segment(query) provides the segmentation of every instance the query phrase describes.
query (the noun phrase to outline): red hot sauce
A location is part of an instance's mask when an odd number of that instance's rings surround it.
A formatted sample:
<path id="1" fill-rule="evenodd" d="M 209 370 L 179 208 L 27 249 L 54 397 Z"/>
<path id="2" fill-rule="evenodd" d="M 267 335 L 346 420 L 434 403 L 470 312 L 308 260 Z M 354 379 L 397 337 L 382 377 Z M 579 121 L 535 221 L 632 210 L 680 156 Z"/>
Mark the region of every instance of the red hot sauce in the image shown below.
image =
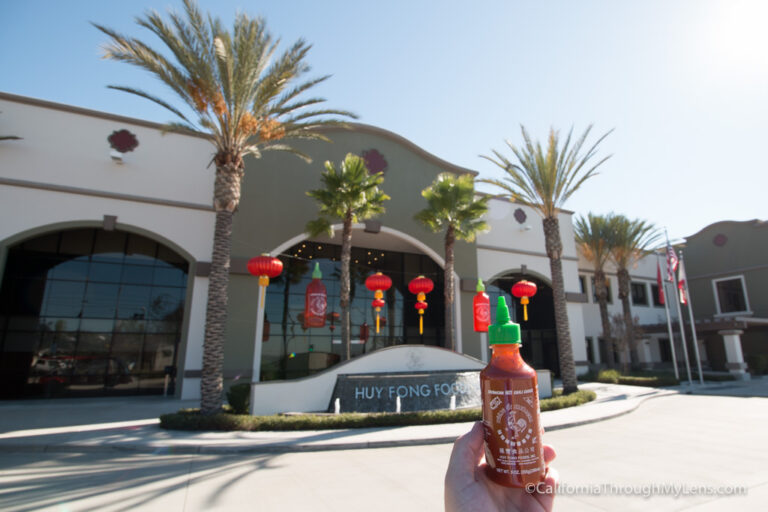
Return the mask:
<path id="1" fill-rule="evenodd" d="M 520 354 L 520 325 L 510 322 L 509 313 L 504 297 L 498 298 L 496 322 L 489 327 L 489 343 L 492 347 L 492 358 L 487 367 L 481 371 L 480 375 L 483 404 L 483 421 L 485 436 L 485 452 L 488 475 L 492 480 L 502 486 L 523 488 L 530 484 L 535 484 L 544 481 L 546 472 L 541 435 L 538 389 L 536 371 L 525 363 Z"/>

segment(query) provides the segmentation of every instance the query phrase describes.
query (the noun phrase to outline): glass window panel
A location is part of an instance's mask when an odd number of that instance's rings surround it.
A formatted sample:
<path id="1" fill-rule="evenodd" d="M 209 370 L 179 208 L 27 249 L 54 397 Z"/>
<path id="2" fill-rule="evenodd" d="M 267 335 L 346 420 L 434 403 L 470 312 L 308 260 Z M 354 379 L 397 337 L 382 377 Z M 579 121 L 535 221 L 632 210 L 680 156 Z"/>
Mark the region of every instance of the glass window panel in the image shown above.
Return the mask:
<path id="1" fill-rule="evenodd" d="M 175 333 L 179 330 L 181 326 L 179 322 L 175 321 L 151 321 L 147 323 L 146 333 Z"/>
<path id="2" fill-rule="evenodd" d="M 153 284 L 161 286 L 175 286 L 180 287 L 186 284 L 187 275 L 186 272 L 179 268 L 175 267 L 155 267 L 154 271 Z"/>
<path id="3" fill-rule="evenodd" d="M 77 356 L 103 355 L 108 354 L 111 341 L 112 333 L 110 332 L 93 333 L 81 332 L 79 336 L 77 348 Z"/>
<path id="4" fill-rule="evenodd" d="M 149 310 L 150 314 L 149 317 L 153 319 L 164 320 L 180 319 L 183 315 L 183 299 L 181 295 L 185 290 L 178 288 L 163 288 L 157 287 L 152 289 Z"/>
<path id="5" fill-rule="evenodd" d="M 158 249 L 156 265 L 169 266 L 173 266 L 182 267 L 186 268 L 187 264 L 183 257 L 176 253 L 170 249 L 162 245 L 160 245 Z"/>
<path id="6" fill-rule="evenodd" d="M 78 317 L 81 314 L 82 304 L 85 288 L 85 282 L 59 281 L 53 281 L 49 280 L 47 284 L 45 295 L 45 306 L 43 314 L 49 316 Z"/>
<path id="7" fill-rule="evenodd" d="M 12 316 L 7 318 L 8 328 L 14 330 L 33 331 L 37 331 L 41 329 L 40 317 L 35 316 Z"/>
<path id="8" fill-rule="evenodd" d="M 112 284 L 88 283 L 86 292 L 82 316 L 86 318 L 114 318 L 116 311 L 118 295 L 121 285 Z"/>
<path id="9" fill-rule="evenodd" d="M 746 311 L 746 301 L 743 290 L 741 279 L 737 279 L 719 280 L 716 284 L 721 313 L 740 312 Z"/>
<path id="10" fill-rule="evenodd" d="M 131 334 L 115 333 L 113 337 L 111 350 L 111 354 L 114 361 L 113 368 L 120 371 L 130 372 L 138 368 L 144 337 L 142 334 Z"/>
<path id="11" fill-rule="evenodd" d="M 92 251 L 93 245 L 94 229 L 75 229 L 62 232 L 61 237 L 61 241 L 59 249 L 59 254 L 78 255 L 89 255 Z"/>
<path id="12" fill-rule="evenodd" d="M 89 263 L 86 258 L 80 257 L 78 258 L 64 261 L 54 266 L 48 273 L 48 277 L 51 278 L 69 280 L 85 280 L 88 274 Z"/>
<path id="13" fill-rule="evenodd" d="M 21 247 L 26 251 L 49 253 L 55 254 L 58 250 L 59 238 L 59 233 L 53 233 L 53 234 L 36 237 L 23 243 Z"/>
<path id="14" fill-rule="evenodd" d="M 40 333 L 32 332 L 8 331 L 4 339 L 3 348 L 3 352 L 35 352 L 38 348 L 40 337 Z"/>
<path id="15" fill-rule="evenodd" d="M 79 329 L 81 320 L 78 318 L 66 318 L 46 317 L 40 319 L 40 324 L 42 329 L 48 332 L 75 332 Z"/>
<path id="16" fill-rule="evenodd" d="M 143 371 L 163 372 L 165 367 L 173 365 L 176 335 L 158 335 L 154 334 L 145 336 L 144 346 L 142 352 L 141 369 Z"/>
<path id="17" fill-rule="evenodd" d="M 142 320 L 147 318 L 151 288 L 142 286 L 122 285 L 119 296 L 118 319 L 127 319 Z"/>
<path id="18" fill-rule="evenodd" d="M 134 234 L 129 234 L 126 254 L 125 259 L 126 263 L 142 265 L 154 265 L 155 260 L 155 256 L 157 252 L 157 243 L 145 237 Z"/>
<path id="19" fill-rule="evenodd" d="M 85 332 L 112 332 L 114 325 L 114 320 L 110 319 L 82 319 L 80 327 L 80 331 Z"/>
<path id="20" fill-rule="evenodd" d="M 92 261 L 99 261 L 120 263 L 123 261 L 127 235 L 125 232 L 113 231 L 107 231 L 99 230 L 96 235 L 94 246 L 94 252 L 92 256 Z"/>
<path id="21" fill-rule="evenodd" d="M 123 283 L 138 284 L 144 284 L 151 285 L 153 278 L 153 268 L 151 267 L 139 265 L 124 265 L 121 280 Z"/>
<path id="22" fill-rule="evenodd" d="M 39 315 L 41 312 L 46 286 L 45 280 L 32 280 L 8 278 L 3 281 L 2 299 L 0 297 L 0 313 L 12 315 Z"/>
<path id="23" fill-rule="evenodd" d="M 92 262 L 89 269 L 88 279 L 92 282 L 99 282 L 116 283 L 120 282 L 123 268 L 120 264 L 99 262 Z"/>
<path id="24" fill-rule="evenodd" d="M 119 319 L 115 321 L 114 332 L 127 333 L 141 333 L 145 332 L 147 323 L 144 319 Z"/>

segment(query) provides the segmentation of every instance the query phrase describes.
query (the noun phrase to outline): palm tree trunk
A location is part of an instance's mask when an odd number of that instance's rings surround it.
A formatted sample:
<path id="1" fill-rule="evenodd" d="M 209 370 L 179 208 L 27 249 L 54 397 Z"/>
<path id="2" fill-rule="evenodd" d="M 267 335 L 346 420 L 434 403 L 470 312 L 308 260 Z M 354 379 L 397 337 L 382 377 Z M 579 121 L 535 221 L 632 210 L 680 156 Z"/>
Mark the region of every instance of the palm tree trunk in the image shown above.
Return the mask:
<path id="1" fill-rule="evenodd" d="M 446 232 L 445 239 L 445 256 L 444 279 L 445 322 L 445 326 L 446 346 L 455 352 L 455 342 L 454 311 L 455 291 L 453 275 L 454 271 L 454 252 L 455 234 L 454 227 L 449 225 Z"/>
<path id="2" fill-rule="evenodd" d="M 545 241 L 547 255 L 550 261 L 557 337 L 561 378 L 563 382 L 563 393 L 568 394 L 578 390 L 569 325 L 564 287 L 564 282 L 562 266 L 562 244 L 559 229 L 559 220 L 555 217 L 544 217 L 543 222 Z"/>
<path id="3" fill-rule="evenodd" d="M 228 153 L 218 153 L 216 157 L 217 164 L 214 188 L 214 207 L 216 215 L 213 249 L 209 278 L 206 314 L 205 337 L 203 347 L 203 360 L 201 380 L 201 414 L 213 414 L 221 409 L 223 386 L 223 364 L 225 332 L 228 312 L 228 288 L 230 264 L 232 224 L 233 215 L 239 203 L 241 191 L 241 183 L 244 170 L 242 159 L 233 159 Z"/>
<path id="4" fill-rule="evenodd" d="M 213 414 L 221 409 L 223 385 L 223 359 L 225 331 L 227 318 L 228 296 L 228 287 L 230 263 L 232 221 L 233 211 L 217 211 L 216 216 L 213 252 L 209 277 L 205 332 L 201 381 L 201 414 Z"/>
<path id="5" fill-rule="evenodd" d="M 630 293 L 630 279 L 628 270 L 625 268 L 619 268 L 617 274 L 618 272 L 619 296 L 622 303 L 623 317 L 625 328 L 625 346 L 630 350 L 630 359 L 632 359 L 632 352 L 634 352 L 634 327 L 630 305 L 629 297 Z"/>
<path id="6" fill-rule="evenodd" d="M 598 302 L 602 327 L 602 335 L 604 342 L 608 348 L 608 361 L 606 361 L 610 369 L 615 367 L 614 354 L 615 353 L 613 340 L 611 332 L 610 319 L 607 308 L 607 301 L 608 289 L 606 285 L 606 277 L 605 272 L 601 269 L 595 269 L 595 292 Z"/>
<path id="7" fill-rule="evenodd" d="M 350 290 L 350 272 L 352 237 L 352 214 L 348 211 L 344 219 L 342 235 L 341 260 L 340 293 L 341 325 L 341 334 L 343 346 L 345 351 L 344 360 L 351 359 Z"/>

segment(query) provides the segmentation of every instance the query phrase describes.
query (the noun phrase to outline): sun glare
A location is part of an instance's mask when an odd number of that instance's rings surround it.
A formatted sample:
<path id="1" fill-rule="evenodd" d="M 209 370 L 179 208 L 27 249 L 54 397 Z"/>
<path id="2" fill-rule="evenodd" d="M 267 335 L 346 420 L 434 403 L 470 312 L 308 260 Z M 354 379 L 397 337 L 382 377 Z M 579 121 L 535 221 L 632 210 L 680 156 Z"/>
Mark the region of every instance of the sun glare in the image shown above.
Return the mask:
<path id="1" fill-rule="evenodd" d="M 730 0 L 725 2 L 719 2 L 710 25 L 711 32 L 706 36 L 711 54 L 711 65 L 735 78 L 741 79 L 750 78 L 768 78 L 768 8 L 768 2 L 761 0 Z"/>

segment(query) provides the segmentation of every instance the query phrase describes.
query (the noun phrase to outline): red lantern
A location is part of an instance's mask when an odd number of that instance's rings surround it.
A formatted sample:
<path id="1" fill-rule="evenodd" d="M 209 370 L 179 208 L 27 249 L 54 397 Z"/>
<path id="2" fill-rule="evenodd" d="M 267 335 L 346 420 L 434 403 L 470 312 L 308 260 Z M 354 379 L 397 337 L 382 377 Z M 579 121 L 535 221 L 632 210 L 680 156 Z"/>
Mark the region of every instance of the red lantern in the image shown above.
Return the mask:
<path id="1" fill-rule="evenodd" d="M 316 263 L 315 268 L 312 274 L 312 279 L 305 292 L 305 304 L 303 324 L 305 329 L 315 327 L 324 327 L 325 323 L 327 306 L 327 293 L 325 285 L 321 282 L 322 274 L 319 267 L 319 263 Z"/>
<path id="2" fill-rule="evenodd" d="M 339 313 L 335 312 L 331 312 L 326 315 L 327 320 L 331 323 L 329 327 L 332 333 L 335 329 L 335 327 L 334 322 L 338 321 L 340 317 Z"/>
<path id="3" fill-rule="evenodd" d="M 529 298 L 535 295 L 537 291 L 537 286 L 535 283 L 524 280 L 513 285 L 511 292 L 514 296 L 521 299 L 521 303 L 524 308 L 524 321 L 528 321 L 527 309 L 527 305 L 529 302 Z"/>
<path id="4" fill-rule="evenodd" d="M 478 279 L 476 290 L 477 293 L 473 299 L 474 325 L 474 330 L 477 332 L 487 332 L 490 322 L 490 302 L 489 297 L 485 292 L 485 287 L 481 279 Z"/>
<path id="5" fill-rule="evenodd" d="M 375 292 L 373 293 L 375 298 L 372 304 L 376 312 L 376 332 L 378 335 L 380 328 L 380 318 L 379 313 L 386 303 L 383 299 L 383 292 L 389 289 L 392 284 L 392 279 L 380 272 L 377 272 L 366 279 L 365 284 L 368 289 Z"/>
<path id="6" fill-rule="evenodd" d="M 264 253 L 259 256 L 250 259 L 247 265 L 248 270 L 251 274 L 259 277 L 259 285 L 261 290 L 260 299 L 260 308 L 264 308 L 264 295 L 265 289 L 269 284 L 269 279 L 274 278 L 280 275 L 283 269 L 283 262 L 277 258 L 271 257 L 268 254 Z"/>
<path id="7" fill-rule="evenodd" d="M 434 287 L 434 284 L 432 280 L 423 276 L 419 276 L 411 281 L 408 286 L 410 292 L 417 295 L 417 301 L 414 307 L 418 310 L 419 316 L 419 331 L 420 335 L 423 335 L 423 314 L 427 307 L 427 303 L 425 302 L 426 294 L 432 291 Z"/>

